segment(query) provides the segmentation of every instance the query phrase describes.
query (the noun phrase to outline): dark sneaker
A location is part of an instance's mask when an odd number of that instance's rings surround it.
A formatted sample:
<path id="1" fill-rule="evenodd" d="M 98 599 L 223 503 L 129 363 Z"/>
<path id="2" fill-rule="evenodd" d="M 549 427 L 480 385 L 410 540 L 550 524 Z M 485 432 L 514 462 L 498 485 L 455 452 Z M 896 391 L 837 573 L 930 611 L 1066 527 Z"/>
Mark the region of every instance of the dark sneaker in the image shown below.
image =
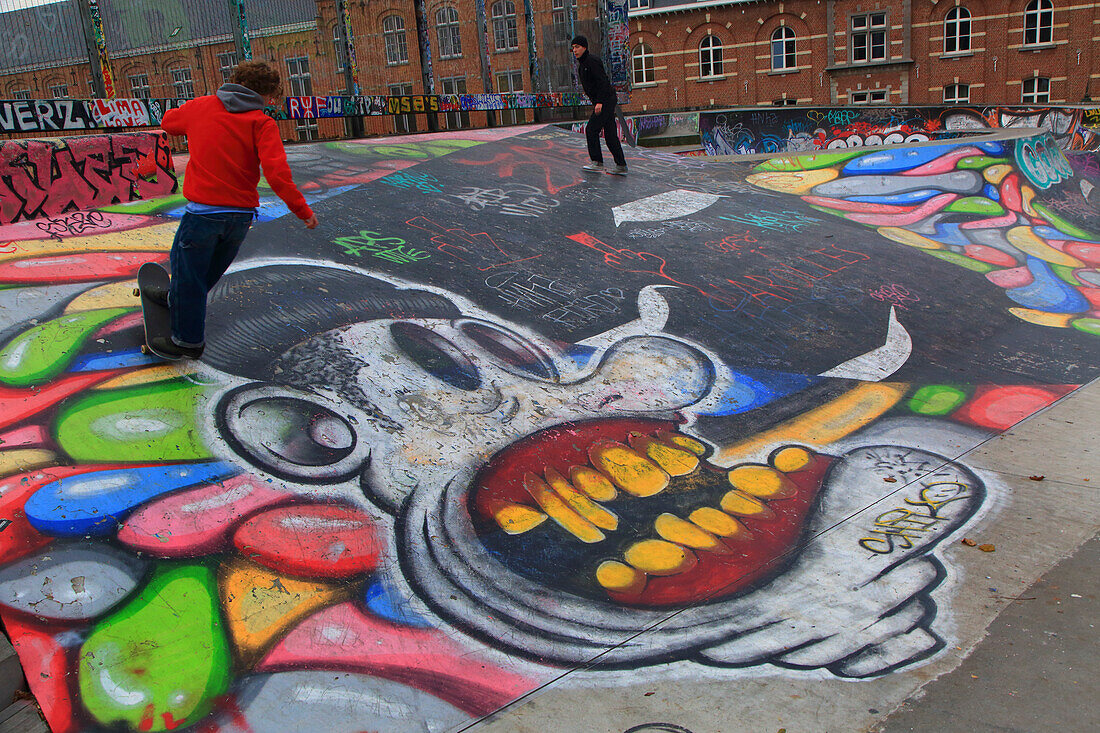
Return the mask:
<path id="1" fill-rule="evenodd" d="M 143 291 L 145 296 L 152 302 L 163 307 L 168 307 L 168 301 L 169 291 L 167 288 L 151 287 Z"/>
<path id="2" fill-rule="evenodd" d="M 615 165 L 606 170 L 610 174 L 623 176 L 627 175 L 628 170 L 625 165 Z"/>
<path id="3" fill-rule="evenodd" d="M 582 167 L 582 170 L 588 172 L 605 172 L 605 165 L 601 162 L 590 162 L 590 163 Z"/>
<path id="4" fill-rule="evenodd" d="M 158 354 L 171 359 L 199 359 L 202 355 L 204 350 L 202 346 L 196 347 L 191 347 L 181 346 L 175 343 L 171 337 L 157 336 L 152 339 L 150 345 Z"/>

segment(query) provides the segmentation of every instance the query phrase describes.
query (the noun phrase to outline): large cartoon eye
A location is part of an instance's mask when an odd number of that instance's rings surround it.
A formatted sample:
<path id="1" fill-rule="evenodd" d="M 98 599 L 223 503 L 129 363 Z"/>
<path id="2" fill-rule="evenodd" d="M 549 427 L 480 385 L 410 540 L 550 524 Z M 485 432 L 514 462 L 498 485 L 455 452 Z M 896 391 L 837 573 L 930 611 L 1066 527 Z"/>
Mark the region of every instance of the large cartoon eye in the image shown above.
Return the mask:
<path id="1" fill-rule="evenodd" d="M 395 322 L 390 327 L 390 333 L 398 347 L 417 364 L 431 375 L 451 386 L 464 390 L 470 391 L 478 389 L 481 384 L 481 379 L 475 366 L 457 346 L 431 330 L 415 324 L 406 322 Z"/>
<path id="2" fill-rule="evenodd" d="M 353 426 L 348 420 L 324 406 L 308 400 L 291 396 L 282 388 L 270 386 L 238 388 L 225 396 L 220 405 L 221 430 L 231 447 L 253 465 L 272 474 L 305 482 L 326 482 L 346 478 L 359 471 L 369 457 L 369 446 L 360 444 Z"/>
<path id="3" fill-rule="evenodd" d="M 463 322 L 459 327 L 464 334 L 497 359 L 515 370 L 549 381 L 559 381 L 559 374 L 551 358 L 534 345 L 513 334 L 485 323 L 473 322 Z"/>

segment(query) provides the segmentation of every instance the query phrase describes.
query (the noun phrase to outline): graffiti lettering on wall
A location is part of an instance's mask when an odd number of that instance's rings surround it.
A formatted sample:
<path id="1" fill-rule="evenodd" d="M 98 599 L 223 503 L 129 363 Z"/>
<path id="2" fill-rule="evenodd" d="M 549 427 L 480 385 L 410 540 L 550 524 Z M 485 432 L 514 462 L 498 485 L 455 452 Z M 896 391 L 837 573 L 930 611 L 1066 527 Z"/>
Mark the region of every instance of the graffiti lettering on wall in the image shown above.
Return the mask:
<path id="1" fill-rule="evenodd" d="M 584 106 L 589 104 L 587 97 L 581 92 L 555 92 L 551 93 L 495 93 L 452 95 L 354 96 L 288 96 L 281 107 L 269 107 L 264 111 L 278 119 L 333 118 L 355 116 L 372 116 L 459 111 L 480 111 Z M 0 100 L 0 132 L 32 132 L 151 126 L 159 125 L 164 111 L 180 106 L 188 100 L 181 99 L 147 100 L 143 99 L 96 99 L 92 100 Z"/>
<path id="2" fill-rule="evenodd" d="M 257 240 L 210 293 L 206 350 L 201 361 L 167 365 L 141 354 L 142 325 L 132 287 L 139 263 L 165 260 L 176 227 L 171 200 L 0 228 L 0 307 L 23 307 L 0 343 L 0 612 L 51 727 L 58 731 L 453 730 L 585 665 L 585 685 L 621 685 L 624 667 L 647 678 L 795 676 L 871 679 L 923 664 L 955 641 L 951 606 L 960 581 L 949 546 L 1007 499 L 1005 486 L 952 458 L 1054 401 L 1097 373 L 1100 342 L 1080 329 L 1056 332 L 1004 314 L 999 287 L 963 265 L 1018 253 L 1020 262 L 1089 252 L 1096 217 L 1049 219 L 1047 202 L 1087 183 L 1078 173 L 1042 189 L 1030 184 L 1012 147 L 941 146 L 915 162 L 854 150 L 763 164 L 717 166 L 684 190 L 669 171 L 696 171 L 695 162 L 632 151 L 632 181 L 648 170 L 640 188 L 569 183 L 585 153 L 574 136 L 554 128 L 487 143 L 476 130 L 457 135 L 467 146 L 339 144 L 297 148 L 299 184 L 329 197 L 312 205 L 346 237 L 260 220 L 251 236 Z M 1003 325 L 1014 358 L 997 372 L 1002 347 L 988 323 Z M 663 231 L 642 249 L 623 246 L 642 226 Z M 1015 286 L 1049 303 L 1047 280 Z M 1062 282 L 1089 269 L 1081 264 L 1054 271 Z M 685 731 L 674 724 L 653 722 L 632 730 Z"/>
<path id="3" fill-rule="evenodd" d="M 68 139 L 4 141 L 0 150 L 0 223 L 58 215 L 66 212 L 162 196 L 177 191 L 177 182 L 165 133 L 132 133 L 120 135 L 95 135 Z"/>
<path id="4" fill-rule="evenodd" d="M 753 109 L 699 113 L 699 132 L 704 147 L 709 155 L 750 154 L 815 151 L 872 145 L 899 144 L 951 139 L 1002 128 L 1031 127 L 1047 130 L 1062 149 L 1089 150 L 1100 147 L 1100 113 L 1094 108 L 1011 107 L 972 108 L 951 106 L 933 107 L 788 108 L 763 112 Z"/>

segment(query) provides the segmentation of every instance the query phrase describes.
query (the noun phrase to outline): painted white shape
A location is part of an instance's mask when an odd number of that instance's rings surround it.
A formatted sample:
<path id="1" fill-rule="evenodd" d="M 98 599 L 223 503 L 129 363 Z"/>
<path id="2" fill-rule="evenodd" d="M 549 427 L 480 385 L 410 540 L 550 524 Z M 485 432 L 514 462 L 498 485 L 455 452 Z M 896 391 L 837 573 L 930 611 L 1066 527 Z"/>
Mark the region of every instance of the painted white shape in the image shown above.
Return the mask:
<path id="1" fill-rule="evenodd" d="M 875 382 L 885 379 L 902 367 L 912 353 L 912 340 L 910 335 L 897 319 L 895 307 L 891 306 L 888 329 L 884 345 L 840 364 L 829 370 L 819 376 L 854 379 Z"/>
<path id="2" fill-rule="evenodd" d="M 663 221 L 687 216 L 707 208 L 719 200 L 722 196 L 693 191 L 678 189 L 637 200 L 612 209 L 616 227 L 627 221 L 645 222 L 650 221 Z"/>
<path id="3" fill-rule="evenodd" d="M 663 288 L 672 286 L 649 285 L 642 288 L 638 295 L 637 306 L 640 317 L 578 342 L 579 344 L 596 348 L 607 348 L 626 337 L 645 335 L 655 335 L 662 332 L 669 316 L 670 310 L 668 303 L 660 292 Z"/>

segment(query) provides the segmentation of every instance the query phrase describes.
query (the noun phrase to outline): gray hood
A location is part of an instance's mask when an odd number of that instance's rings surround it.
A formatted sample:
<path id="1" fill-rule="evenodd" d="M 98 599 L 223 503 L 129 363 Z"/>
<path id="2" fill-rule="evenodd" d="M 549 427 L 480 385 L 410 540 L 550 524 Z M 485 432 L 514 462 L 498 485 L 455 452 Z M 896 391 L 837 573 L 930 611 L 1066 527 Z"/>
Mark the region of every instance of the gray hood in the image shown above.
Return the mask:
<path id="1" fill-rule="evenodd" d="M 265 99 L 256 92 L 242 85 L 229 83 L 223 85 L 216 91 L 216 95 L 230 113 L 237 113 L 255 110 L 262 110 L 265 106 Z"/>

